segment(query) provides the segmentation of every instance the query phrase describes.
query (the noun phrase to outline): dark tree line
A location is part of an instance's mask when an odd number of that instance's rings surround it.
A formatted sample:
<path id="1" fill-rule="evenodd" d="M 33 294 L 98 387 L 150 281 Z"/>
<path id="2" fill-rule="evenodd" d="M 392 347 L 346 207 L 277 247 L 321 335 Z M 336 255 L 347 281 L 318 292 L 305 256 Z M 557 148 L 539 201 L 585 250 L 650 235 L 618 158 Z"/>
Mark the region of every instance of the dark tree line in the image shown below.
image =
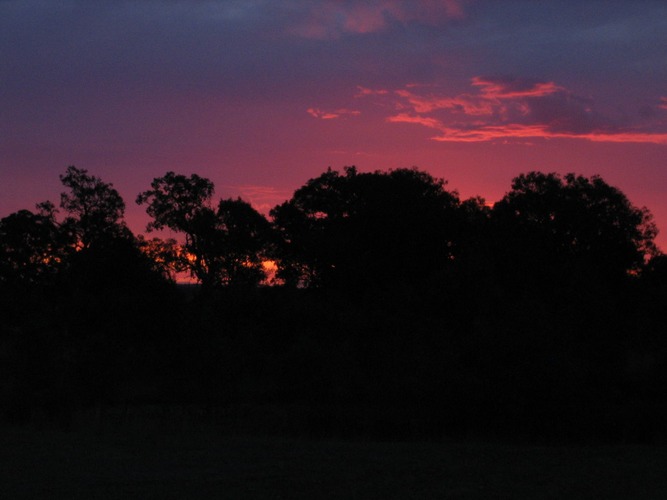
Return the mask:
<path id="1" fill-rule="evenodd" d="M 56 206 L 49 201 L 38 204 L 36 212 L 21 210 L 2 219 L 2 281 L 31 283 L 65 269 L 76 256 L 123 243 L 150 257 L 150 267 L 173 279 L 176 272 L 188 271 L 206 289 L 227 286 L 256 286 L 266 281 L 262 264 L 270 259 L 276 262 L 278 283 L 288 287 L 351 289 L 431 287 L 477 268 L 493 274 L 503 287 L 514 281 L 525 288 L 528 281 L 547 285 L 569 279 L 596 280 L 622 280 L 640 274 L 649 260 L 659 254 L 653 242 L 657 231 L 647 209 L 634 207 L 623 193 L 599 178 L 534 172 L 516 177 L 508 194 L 491 208 L 480 197 L 461 201 L 455 191 L 447 191 L 445 182 L 417 169 L 400 169 L 387 172 L 360 173 L 352 166 L 341 172 L 329 170 L 297 190 L 291 199 L 270 210 L 270 221 L 241 199 L 223 199 L 213 206 L 214 183 L 195 174 L 189 177 L 171 172 L 153 181 L 150 188 L 136 198 L 152 218 L 147 231 L 167 229 L 183 234 L 183 242 L 135 237 L 124 223 L 125 203 L 112 185 L 75 167 L 69 167 L 60 180 L 69 191 L 62 193 L 60 207 L 66 215 L 58 222 Z"/>
<path id="2" fill-rule="evenodd" d="M 206 178 L 169 173 L 156 179 L 136 199 L 152 218 L 147 231 L 169 229 L 181 235 L 180 241 L 134 235 L 124 221 L 125 203 L 112 185 L 74 166 L 60 176 L 65 189 L 59 207 L 44 201 L 34 211 L 22 210 L 0 219 L 0 396 L 5 418 L 20 421 L 42 418 L 70 420 L 81 409 L 102 405 L 147 403 L 204 405 L 208 408 L 250 408 L 241 419 L 248 427 L 270 408 L 284 417 L 263 417 L 259 428 L 301 432 L 390 435 L 503 434 L 538 437 L 658 439 L 667 432 L 667 354 L 665 306 L 667 302 L 667 260 L 654 245 L 657 230 L 647 209 L 635 207 L 622 192 L 596 177 L 533 172 L 516 177 L 504 198 L 490 207 L 481 197 L 463 200 L 441 180 L 415 168 L 363 173 L 350 166 L 339 172 L 330 169 L 305 184 L 265 217 L 240 198 L 213 201 L 214 185 Z M 186 272 L 201 285 L 197 288 L 176 286 L 175 279 Z M 275 277 L 266 276 L 268 261 L 276 263 Z"/>

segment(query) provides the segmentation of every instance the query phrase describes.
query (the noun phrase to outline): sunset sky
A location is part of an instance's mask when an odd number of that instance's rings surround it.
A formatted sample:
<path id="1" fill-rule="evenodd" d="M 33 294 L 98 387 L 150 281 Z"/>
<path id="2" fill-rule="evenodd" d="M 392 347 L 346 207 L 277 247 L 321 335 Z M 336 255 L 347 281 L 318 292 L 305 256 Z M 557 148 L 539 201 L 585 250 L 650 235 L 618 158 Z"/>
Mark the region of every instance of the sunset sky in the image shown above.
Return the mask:
<path id="1" fill-rule="evenodd" d="M 56 202 L 62 189 L 58 177 L 71 164 L 114 184 L 126 201 L 129 226 L 140 234 L 149 218 L 133 199 L 166 171 L 206 176 L 216 184 L 216 197 L 242 196 L 263 211 L 289 198 L 294 190 L 326 169 L 354 165 L 363 171 L 416 166 L 448 181 L 464 198 L 480 194 L 491 203 L 503 197 L 515 175 L 532 170 L 597 174 L 626 193 L 634 204 L 650 208 L 662 233 L 657 242 L 667 251 L 667 3 L 663 0 L 372 0 L 358 1 L 336 0 L 0 0 L 0 218 L 48 198 Z"/>

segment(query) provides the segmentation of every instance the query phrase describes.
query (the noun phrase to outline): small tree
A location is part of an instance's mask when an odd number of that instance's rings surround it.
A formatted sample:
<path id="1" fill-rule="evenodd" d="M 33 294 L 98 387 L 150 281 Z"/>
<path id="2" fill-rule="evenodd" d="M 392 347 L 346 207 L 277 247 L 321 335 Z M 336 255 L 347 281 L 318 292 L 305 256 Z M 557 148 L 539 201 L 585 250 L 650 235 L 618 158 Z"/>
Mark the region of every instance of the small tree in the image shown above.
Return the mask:
<path id="1" fill-rule="evenodd" d="M 148 258 L 152 265 L 154 271 L 161 275 L 165 279 L 171 282 L 175 281 L 177 273 L 189 271 L 186 265 L 187 260 L 184 255 L 184 251 L 181 245 L 173 238 L 163 239 L 156 237 L 147 240 L 143 235 L 139 235 L 137 238 L 138 249 Z"/>
<path id="2" fill-rule="evenodd" d="M 67 247 L 70 242 L 66 233 L 62 231 L 55 219 L 56 210 L 51 202 L 45 202 L 37 205 L 38 211 L 34 213 L 28 210 L 21 210 L 0 220 L 0 282 L 28 283 L 33 284 L 54 275 L 67 254 Z"/>

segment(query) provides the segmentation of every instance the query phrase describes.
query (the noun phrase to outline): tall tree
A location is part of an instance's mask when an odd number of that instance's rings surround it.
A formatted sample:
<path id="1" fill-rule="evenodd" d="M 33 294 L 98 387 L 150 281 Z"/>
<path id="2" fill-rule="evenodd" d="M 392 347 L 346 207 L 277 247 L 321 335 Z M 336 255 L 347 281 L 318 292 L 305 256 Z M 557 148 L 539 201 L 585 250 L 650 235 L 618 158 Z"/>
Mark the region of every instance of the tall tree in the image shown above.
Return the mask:
<path id="1" fill-rule="evenodd" d="M 215 218 L 215 214 L 209 203 L 214 191 L 214 184 L 209 180 L 193 174 L 189 177 L 169 171 L 162 177 L 155 178 L 151 184 L 151 189 L 139 194 L 136 201 L 138 205 L 147 204 L 146 211 L 153 219 L 147 226 L 147 231 L 161 230 L 166 227 L 176 232 L 183 233 L 185 238 L 184 248 L 191 256 L 183 255 L 183 264 L 206 288 L 214 283 L 214 275 L 210 271 L 206 256 L 204 238 Z"/>
<path id="2" fill-rule="evenodd" d="M 99 177 L 89 175 L 87 170 L 69 166 L 65 174 L 60 176 L 61 183 L 70 190 L 61 194 L 61 208 L 69 215 L 63 222 L 63 227 L 68 228 L 76 238 L 78 245 L 82 248 L 87 248 L 95 244 L 99 245 L 117 238 L 130 238 L 131 234 L 124 221 L 125 203 L 112 184 L 103 182 Z"/>

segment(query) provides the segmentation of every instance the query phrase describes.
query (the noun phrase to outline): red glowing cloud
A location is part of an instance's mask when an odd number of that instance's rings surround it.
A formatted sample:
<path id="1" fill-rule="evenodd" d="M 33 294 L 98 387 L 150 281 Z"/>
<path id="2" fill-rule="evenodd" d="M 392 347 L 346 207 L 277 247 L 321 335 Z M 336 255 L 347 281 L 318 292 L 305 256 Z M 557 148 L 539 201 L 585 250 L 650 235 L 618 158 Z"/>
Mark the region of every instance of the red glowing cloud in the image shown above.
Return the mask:
<path id="1" fill-rule="evenodd" d="M 510 78 L 496 78 L 474 77 L 471 84 L 481 89 L 481 94 L 484 99 L 514 99 L 530 97 L 541 97 L 565 90 L 552 82 L 537 82 L 526 79 Z"/>
<path id="2" fill-rule="evenodd" d="M 405 114 L 400 114 L 386 118 L 387 121 L 397 123 L 406 123 L 422 125 L 431 128 L 439 129 L 443 127 L 442 123 L 435 119 L 421 116 Z"/>
<path id="3" fill-rule="evenodd" d="M 477 142 L 559 138 L 578 139 L 596 142 L 614 142 L 667 144 L 667 122 L 656 120 L 637 127 L 620 118 L 612 118 L 598 111 L 592 99 L 579 96 L 554 82 L 515 78 L 474 77 L 470 83 L 475 91 L 452 96 L 433 86 L 411 84 L 392 92 L 365 89 L 356 96 L 383 99 L 382 105 L 398 111 L 385 118 L 388 122 L 416 124 L 433 129 L 439 132 L 431 139 L 443 142 Z M 661 108 L 667 109 L 667 98 L 661 98 Z"/>

